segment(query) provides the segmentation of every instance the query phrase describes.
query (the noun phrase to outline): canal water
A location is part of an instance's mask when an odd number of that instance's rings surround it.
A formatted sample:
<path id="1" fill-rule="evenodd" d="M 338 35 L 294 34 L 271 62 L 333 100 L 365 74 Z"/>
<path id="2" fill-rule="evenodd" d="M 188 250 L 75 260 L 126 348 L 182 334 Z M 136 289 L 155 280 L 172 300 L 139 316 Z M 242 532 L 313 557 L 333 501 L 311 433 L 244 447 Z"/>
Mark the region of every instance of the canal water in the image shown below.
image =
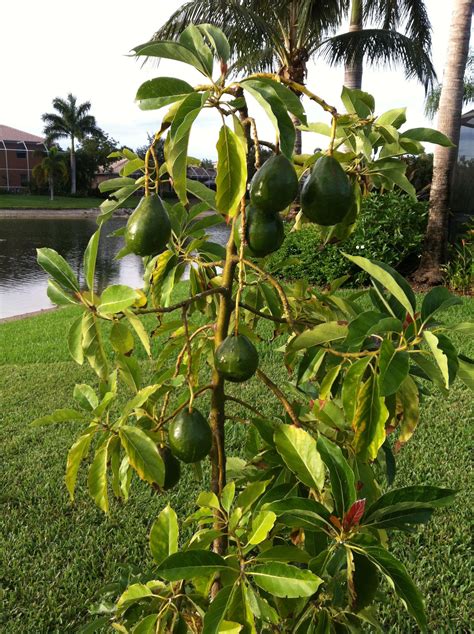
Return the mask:
<path id="1" fill-rule="evenodd" d="M 0 319 L 49 308 L 53 306 L 46 294 L 47 284 L 47 277 L 36 261 L 36 248 L 48 247 L 57 250 L 69 263 L 83 284 L 83 254 L 90 237 L 97 228 L 95 218 L 0 218 Z M 143 270 L 141 258 L 133 255 L 129 255 L 119 260 L 113 258 L 123 245 L 123 238 L 109 235 L 126 223 L 126 218 L 113 218 L 104 227 L 99 248 L 96 271 L 96 287 L 98 291 L 111 284 L 124 284 L 136 287 L 143 286 Z M 209 229 L 210 239 L 223 245 L 227 239 L 228 231 L 226 225 L 218 225 Z"/>

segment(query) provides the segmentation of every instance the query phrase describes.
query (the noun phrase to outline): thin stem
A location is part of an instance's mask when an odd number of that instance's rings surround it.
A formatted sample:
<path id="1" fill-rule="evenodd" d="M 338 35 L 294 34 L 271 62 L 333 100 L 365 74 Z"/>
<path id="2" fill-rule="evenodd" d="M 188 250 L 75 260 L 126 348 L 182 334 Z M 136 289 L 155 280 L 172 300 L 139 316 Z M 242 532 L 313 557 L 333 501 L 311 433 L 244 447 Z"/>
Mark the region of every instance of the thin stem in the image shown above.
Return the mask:
<path id="1" fill-rule="evenodd" d="M 283 393 L 273 381 L 264 373 L 259 369 L 257 369 L 257 375 L 262 381 L 275 395 L 282 404 L 284 408 L 288 414 L 293 424 L 297 427 L 301 426 L 300 422 L 293 408 L 286 397 Z"/>
<path id="2" fill-rule="evenodd" d="M 328 151 L 328 156 L 332 156 L 334 152 L 334 145 L 336 136 L 337 124 L 337 117 L 333 114 L 332 118 L 331 133 L 330 143 Z"/>
<path id="3" fill-rule="evenodd" d="M 246 310 L 262 318 L 276 323 L 283 324 L 287 324 L 288 320 L 284 318 L 280 318 L 260 311 L 249 305 L 243 302 L 240 302 L 240 306 Z M 315 326 L 310 322 L 294 319 L 292 323 L 303 326 L 308 327 Z"/>
<path id="4" fill-rule="evenodd" d="M 234 305 L 235 307 L 235 335 L 238 335 L 239 323 L 239 316 L 240 300 L 244 283 L 244 254 L 246 230 L 246 212 L 245 197 L 243 197 L 241 203 L 241 215 L 240 238 L 239 259 L 238 266 L 239 264 L 238 288 Z"/>
<path id="5" fill-rule="evenodd" d="M 189 327 L 188 323 L 187 314 L 188 306 L 184 306 L 182 311 L 182 315 L 184 327 L 185 337 L 185 344 L 188 358 L 187 375 L 187 381 L 190 393 L 189 406 L 189 412 L 192 412 L 193 403 L 194 399 L 194 395 L 192 371 L 192 352 L 190 342 Z"/>
<path id="6" fill-rule="evenodd" d="M 173 411 L 173 413 L 171 414 L 158 424 L 152 431 L 159 431 L 157 430 L 175 417 L 175 416 L 187 406 L 189 405 L 190 398 Z M 196 398 L 206 391 L 214 389 L 212 384 L 208 384 L 198 389 L 194 394 L 194 398 Z"/>
<path id="7" fill-rule="evenodd" d="M 224 286 L 214 288 L 206 290 L 178 303 L 168 307 L 161 307 L 141 309 L 136 310 L 134 314 L 162 313 L 169 313 L 184 307 L 190 305 L 194 302 L 207 296 L 217 294 L 223 294 L 226 290 Z"/>
<path id="8" fill-rule="evenodd" d="M 242 406 L 250 411 L 251 411 L 258 416 L 264 418 L 265 416 L 264 414 L 254 407 L 240 398 L 228 395 L 225 395 L 225 400 L 228 401 L 234 402 Z"/>

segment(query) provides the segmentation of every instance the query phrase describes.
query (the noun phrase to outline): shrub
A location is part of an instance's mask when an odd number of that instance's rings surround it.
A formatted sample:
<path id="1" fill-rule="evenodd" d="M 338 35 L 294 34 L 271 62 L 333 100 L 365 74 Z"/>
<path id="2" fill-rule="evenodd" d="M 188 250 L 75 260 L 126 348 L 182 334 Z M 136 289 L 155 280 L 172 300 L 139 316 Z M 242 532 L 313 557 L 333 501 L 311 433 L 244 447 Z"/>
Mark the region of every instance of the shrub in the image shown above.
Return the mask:
<path id="1" fill-rule="evenodd" d="M 414 202 L 407 196 L 391 193 L 373 194 L 364 199 L 361 213 L 355 231 L 344 243 L 343 249 L 337 244 L 323 245 L 318 227 L 314 225 L 304 225 L 301 230 L 288 234 L 282 247 L 268 259 L 268 270 L 288 280 L 294 280 L 304 278 L 310 283 L 320 285 L 347 274 L 352 275 L 351 283 L 363 283 L 368 279 L 366 274 L 360 271 L 348 260 L 343 256 L 342 251 L 355 255 L 362 255 L 370 259 L 381 260 L 404 273 L 410 272 L 415 269 L 422 246 L 427 221 L 428 205 L 424 202 Z"/>

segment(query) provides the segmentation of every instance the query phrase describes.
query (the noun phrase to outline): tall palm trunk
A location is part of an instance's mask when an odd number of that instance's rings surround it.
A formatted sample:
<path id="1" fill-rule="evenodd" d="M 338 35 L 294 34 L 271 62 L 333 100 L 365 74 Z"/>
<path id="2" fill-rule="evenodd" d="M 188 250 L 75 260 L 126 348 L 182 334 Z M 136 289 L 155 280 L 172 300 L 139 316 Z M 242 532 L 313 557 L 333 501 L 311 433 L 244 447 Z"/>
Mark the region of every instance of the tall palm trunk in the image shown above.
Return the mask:
<path id="1" fill-rule="evenodd" d="M 361 89 L 362 85 L 363 67 L 363 59 L 358 60 L 353 60 L 345 65 L 344 84 L 347 87 L 351 89 Z M 349 32 L 357 32 L 363 30 L 363 0 L 352 0 L 350 19 Z"/>
<path id="2" fill-rule="evenodd" d="M 430 210 L 422 260 L 414 278 L 418 282 L 433 285 L 442 282 L 441 266 L 446 260 L 449 223 L 449 204 L 451 183 L 458 152 L 464 87 L 463 81 L 468 55 L 473 6 L 473 0 L 454 0 L 449 42 L 441 92 L 437 128 L 452 140 L 456 147 L 449 148 L 437 146 L 434 153 L 433 175 L 430 196 Z"/>
<path id="3" fill-rule="evenodd" d="M 70 162 L 71 174 L 71 194 L 76 194 L 76 158 L 75 151 L 74 136 L 71 136 Z"/>
<path id="4" fill-rule="evenodd" d="M 54 199 L 54 179 L 52 174 L 50 174 L 49 177 L 49 184 L 50 196 L 50 200 L 53 201 Z"/>

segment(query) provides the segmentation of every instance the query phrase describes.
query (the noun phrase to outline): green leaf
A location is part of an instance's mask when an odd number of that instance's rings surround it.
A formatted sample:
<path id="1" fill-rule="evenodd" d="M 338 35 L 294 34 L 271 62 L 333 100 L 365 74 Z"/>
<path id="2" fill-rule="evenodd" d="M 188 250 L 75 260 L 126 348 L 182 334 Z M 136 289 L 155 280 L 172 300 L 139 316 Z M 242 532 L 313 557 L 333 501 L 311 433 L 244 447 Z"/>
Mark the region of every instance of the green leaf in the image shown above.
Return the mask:
<path id="1" fill-rule="evenodd" d="M 434 129 L 421 127 L 407 130 L 401 132 L 402 137 L 421 142 L 427 142 L 446 147 L 455 147 L 451 140 L 444 134 Z"/>
<path id="2" fill-rule="evenodd" d="M 68 293 L 56 282 L 48 278 L 47 295 L 51 302 L 59 306 L 69 305 L 73 304 L 77 305 L 79 303 L 72 295 Z"/>
<path id="3" fill-rule="evenodd" d="M 221 626 L 232 600 L 233 595 L 235 590 L 235 586 L 226 586 L 220 590 L 211 603 L 205 614 L 203 624 L 202 634 L 219 634 L 223 631 Z"/>
<path id="4" fill-rule="evenodd" d="M 91 496 L 99 508 L 108 515 L 109 507 L 107 487 L 107 474 L 108 448 L 113 436 L 109 436 L 109 438 L 96 450 L 94 458 L 89 470 L 88 477 L 88 489 Z"/>
<path id="5" fill-rule="evenodd" d="M 142 619 L 134 626 L 133 630 L 133 634 L 155 634 L 156 630 L 156 624 L 159 614 L 150 614 Z"/>
<path id="6" fill-rule="evenodd" d="M 388 396 L 396 393 L 401 385 L 408 375 L 409 367 L 409 356 L 407 352 L 401 351 L 397 351 L 390 339 L 384 339 L 380 348 L 379 357 L 379 383 L 381 396 Z"/>
<path id="7" fill-rule="evenodd" d="M 325 472 L 324 468 L 324 464 L 316 447 L 316 441 L 310 434 L 301 428 L 290 425 L 280 425 L 274 433 L 274 438 L 276 447 L 288 468 L 308 487 L 321 491 L 324 485 Z"/>
<path id="8" fill-rule="evenodd" d="M 179 529 L 176 512 L 168 504 L 160 513 L 153 525 L 150 534 L 149 545 L 154 559 L 157 564 L 162 563 L 168 556 L 178 552 L 178 547 Z"/>
<path id="9" fill-rule="evenodd" d="M 73 397 L 77 402 L 81 408 L 87 411 L 92 412 L 98 405 L 98 398 L 95 392 L 92 387 L 86 384 L 76 384 L 73 393 Z"/>
<path id="10" fill-rule="evenodd" d="M 239 137 L 227 126 L 223 125 L 220 130 L 217 146 L 218 157 L 217 166 L 216 189 L 216 205 L 219 212 L 227 216 L 232 217 L 236 215 L 239 209 L 240 203 L 246 189 L 247 169 L 245 149 Z"/>
<path id="11" fill-rule="evenodd" d="M 122 322 L 117 321 L 113 323 L 110 333 L 110 341 L 112 346 L 115 351 L 124 355 L 131 352 L 134 347 L 134 339 L 132 334 L 128 327 Z"/>
<path id="12" fill-rule="evenodd" d="M 352 424 L 354 431 L 353 445 L 356 453 L 361 454 L 362 459 L 374 460 L 385 439 L 385 424 L 389 413 L 383 398 L 380 398 L 379 392 L 378 377 L 372 374 L 365 384 L 363 384 L 357 396 L 356 407 Z"/>
<path id="13" fill-rule="evenodd" d="M 462 304 L 462 299 L 451 294 L 448 289 L 442 286 L 438 286 L 430 290 L 428 294 L 424 298 L 421 309 L 421 317 L 423 324 L 438 311 L 443 310 L 455 305 Z"/>
<path id="14" fill-rule="evenodd" d="M 221 570 L 227 570 L 228 567 L 223 557 L 216 553 L 204 550 L 191 550 L 176 553 L 171 555 L 161 563 L 157 570 L 158 574 L 165 579 L 169 581 L 176 581 L 184 579 L 191 579 L 219 572 Z"/>
<path id="15" fill-rule="evenodd" d="M 335 444 L 320 434 L 317 443 L 317 447 L 322 459 L 328 468 L 330 476 L 332 494 L 334 499 L 336 515 L 341 519 L 356 500 L 355 479 L 354 474 L 349 464 L 345 458 L 340 447 Z"/>
<path id="16" fill-rule="evenodd" d="M 427 622 L 423 600 L 421 595 L 401 562 L 383 548 L 378 546 L 367 546 L 362 549 L 357 548 L 357 551 L 365 555 L 380 571 L 386 578 L 404 604 L 408 611 L 415 619 L 422 632 L 427 632 Z"/>
<path id="17" fill-rule="evenodd" d="M 127 318 L 130 324 L 133 328 L 138 336 L 148 356 L 151 356 L 150 340 L 147 332 L 140 318 L 136 316 L 133 312 L 126 310 L 123 311 Z"/>
<path id="18" fill-rule="evenodd" d="M 36 427 L 63 422 L 74 421 L 84 421 L 85 417 L 83 413 L 69 408 L 56 409 L 53 413 L 37 418 L 31 422 L 31 426 Z"/>
<path id="19" fill-rule="evenodd" d="M 276 518 L 275 512 L 265 510 L 257 513 L 252 519 L 251 531 L 248 537 L 248 543 L 254 545 L 259 544 L 266 539 L 269 533 L 275 524 Z"/>
<path id="20" fill-rule="evenodd" d="M 459 363 L 458 371 L 458 375 L 462 382 L 470 389 L 474 392 L 474 364 L 471 362 L 461 358 L 458 358 L 458 365 Z"/>
<path id="21" fill-rule="evenodd" d="M 378 125 L 391 125 L 397 129 L 406 122 L 406 107 L 403 108 L 391 109 L 382 114 L 376 119 L 375 123 Z"/>
<path id="22" fill-rule="evenodd" d="M 440 508 L 448 505 L 453 501 L 456 491 L 452 489 L 446 489 L 438 487 L 421 485 L 416 485 L 391 490 L 380 497 L 365 511 L 364 523 L 368 522 L 371 518 L 375 516 L 382 510 L 389 509 L 397 505 L 404 503 L 416 503 L 434 508 Z"/>
<path id="23" fill-rule="evenodd" d="M 236 506 L 241 508 L 243 512 L 247 511 L 253 504 L 265 491 L 269 483 L 268 479 L 267 481 L 258 481 L 250 483 L 238 496 L 236 502 Z"/>
<path id="24" fill-rule="evenodd" d="M 226 36 L 221 29 L 218 28 L 211 24 L 204 23 L 196 25 L 200 32 L 207 38 L 214 50 L 219 60 L 226 62 L 229 60 L 231 53 L 230 46 Z"/>
<path id="25" fill-rule="evenodd" d="M 221 498 L 221 504 L 223 509 L 229 514 L 235 495 L 235 483 L 236 482 L 232 481 L 227 484 L 222 491 Z"/>
<path id="26" fill-rule="evenodd" d="M 162 487 L 164 483 L 164 466 L 163 461 L 154 442 L 139 428 L 123 425 L 119 430 L 120 439 L 129 459 L 131 465 L 135 470 L 140 478 L 152 484 L 157 484 Z"/>
<path id="27" fill-rule="evenodd" d="M 144 82 L 139 88 L 136 95 L 136 100 L 141 110 L 149 110 L 158 109 L 182 99 L 188 94 L 194 91 L 193 87 L 185 81 L 178 78 L 163 77 L 159 77 Z"/>
<path id="28" fill-rule="evenodd" d="M 94 291 L 94 280 L 97 256 L 100 237 L 101 227 L 94 233 L 91 237 L 85 250 L 83 260 L 85 280 L 90 291 Z"/>
<path id="29" fill-rule="evenodd" d="M 93 435 L 96 433 L 98 425 L 94 425 L 88 429 L 85 433 L 80 436 L 72 446 L 68 452 L 65 478 L 66 486 L 70 494 L 71 500 L 74 500 L 74 494 L 78 471 L 82 461 L 88 453 Z"/>
<path id="30" fill-rule="evenodd" d="M 471 322 L 463 322 L 450 326 L 450 330 L 469 336 L 474 336 L 474 321 L 469 321 Z"/>
<path id="31" fill-rule="evenodd" d="M 124 285 L 111 285 L 102 292 L 100 303 L 97 310 L 103 314 L 113 314 L 121 312 L 135 303 L 138 297 L 137 292 L 131 287 Z"/>
<path id="32" fill-rule="evenodd" d="M 212 492 L 203 491 L 199 495 L 197 499 L 196 504 L 200 507 L 206 507 L 216 509 L 220 509 L 219 501 L 216 494 Z"/>
<path id="33" fill-rule="evenodd" d="M 271 547 L 258 554 L 255 558 L 259 561 L 275 561 L 285 563 L 293 562 L 296 563 L 308 563 L 311 557 L 307 552 L 293 545 L 290 544 L 286 545 L 279 545 Z"/>
<path id="34" fill-rule="evenodd" d="M 117 602 L 117 608 L 123 608 L 127 607 L 136 602 L 144 598 L 149 598 L 153 597 L 153 593 L 149 587 L 141 583 L 136 583 L 129 586 L 122 594 L 119 598 Z"/>
<path id="35" fill-rule="evenodd" d="M 191 128 L 195 120 L 201 111 L 207 99 L 209 93 L 202 94 L 193 92 L 185 97 L 178 107 L 172 122 L 170 130 L 165 147 L 165 153 L 167 168 L 169 173 L 173 180 L 173 186 L 178 197 L 182 204 L 186 205 L 188 202 L 186 194 L 187 153 L 190 133 Z"/>
<path id="36" fill-rule="evenodd" d="M 311 499 L 295 497 L 275 501 L 264 505 L 264 509 L 273 511 L 279 518 L 279 522 L 287 526 L 293 527 L 293 526 L 315 530 L 322 528 L 326 529 L 329 522 L 330 512 L 322 504 Z"/>
<path id="37" fill-rule="evenodd" d="M 127 177 L 116 177 L 103 182 L 99 183 L 98 188 L 101 193 L 105 193 L 111 191 L 115 191 L 123 188 L 135 185 L 135 179 Z M 122 156 L 119 157 L 122 158 Z"/>
<path id="38" fill-rule="evenodd" d="M 91 366 L 98 376 L 105 382 L 108 377 L 108 366 L 103 347 L 96 316 L 90 312 L 84 312 L 82 320 L 82 345 L 84 353 Z"/>
<path id="39" fill-rule="evenodd" d="M 281 152 L 291 160 L 293 153 L 296 135 L 294 126 L 288 114 L 285 106 L 272 86 L 258 80 L 250 79 L 241 82 L 241 86 L 251 94 L 262 107 L 276 130 L 279 140 Z"/>
<path id="40" fill-rule="evenodd" d="M 201 63 L 207 77 L 212 78 L 213 64 L 213 57 L 212 52 L 205 42 L 202 34 L 198 27 L 193 24 L 189 24 L 182 32 L 179 37 L 179 42 L 185 45 L 189 50 L 193 51 Z"/>
<path id="41" fill-rule="evenodd" d="M 322 582 L 321 579 L 308 570 L 301 569 L 287 564 L 275 562 L 259 565 L 247 572 L 247 576 L 252 576 L 255 583 L 260 588 L 274 596 L 284 598 L 294 598 L 307 597 L 314 594 Z"/>
<path id="42" fill-rule="evenodd" d="M 341 99 L 348 113 L 353 113 L 358 115 L 358 117 L 363 118 L 369 117 L 373 112 L 375 108 L 375 104 L 373 96 L 359 89 L 350 89 L 344 86 L 342 90 Z"/>
<path id="43" fill-rule="evenodd" d="M 55 250 L 46 247 L 37 249 L 37 262 L 61 287 L 74 293 L 80 291 L 79 283 L 77 278 L 70 266 L 63 257 L 58 254 Z"/>
<path id="44" fill-rule="evenodd" d="M 138 46 L 133 49 L 137 56 L 154 57 L 170 59 L 184 63 L 192 66 L 208 78 L 208 72 L 202 62 L 197 55 L 195 51 L 189 49 L 187 43 L 168 41 L 161 41 L 159 42 L 149 42 Z"/>
<path id="45" fill-rule="evenodd" d="M 284 84 L 269 78 L 259 78 L 258 83 L 269 86 L 284 104 L 287 110 L 293 114 L 303 125 L 307 125 L 307 119 L 302 102 L 298 96 Z"/>
<path id="46" fill-rule="evenodd" d="M 414 311 L 416 308 L 416 298 L 409 293 L 407 288 L 402 289 L 397 279 L 396 272 L 388 266 L 381 263 L 369 260 L 360 256 L 354 256 L 344 253 L 343 255 L 367 272 L 370 276 L 382 284 L 397 300 L 406 310 L 409 315 L 414 317 Z"/>
<path id="47" fill-rule="evenodd" d="M 347 370 L 342 387 L 342 399 L 344 411 L 346 418 L 350 423 L 353 420 L 359 391 L 362 384 L 362 380 L 365 372 L 370 361 L 370 357 L 365 357 L 353 362 L 349 369 Z"/>
<path id="48" fill-rule="evenodd" d="M 332 341 L 345 338 L 348 332 L 348 327 L 335 321 L 331 321 L 322 323 L 310 330 L 307 330 L 294 338 L 287 347 L 287 352 L 293 352 Z"/>
<path id="49" fill-rule="evenodd" d="M 187 191 L 200 200 L 206 203 L 212 211 L 217 211 L 216 196 L 215 192 L 203 184 L 198 181 L 187 178 L 186 181 L 186 187 Z"/>
<path id="50" fill-rule="evenodd" d="M 115 210 L 123 207 L 125 202 L 136 192 L 142 187 L 142 184 L 136 184 L 125 187 L 123 187 L 114 193 L 114 198 L 105 200 L 100 206 L 101 212 L 97 219 L 97 224 L 100 225 L 109 220 L 112 216 Z M 145 164 L 142 159 L 136 159 L 136 161 L 128 163 L 123 169 L 122 172 L 127 172 L 128 170 L 135 171 Z"/>
<path id="51" fill-rule="evenodd" d="M 442 375 L 445 387 L 449 389 L 450 380 L 449 376 L 448 359 L 446 355 L 443 351 L 439 346 L 439 338 L 430 331 L 424 331 L 423 336 L 425 340 L 428 345 Z"/>
<path id="52" fill-rule="evenodd" d="M 402 382 L 397 393 L 398 398 L 403 411 L 403 416 L 400 425 L 400 431 L 398 439 L 401 443 L 407 442 L 414 432 L 418 424 L 419 418 L 419 398 L 417 385 L 410 375 Z"/>

